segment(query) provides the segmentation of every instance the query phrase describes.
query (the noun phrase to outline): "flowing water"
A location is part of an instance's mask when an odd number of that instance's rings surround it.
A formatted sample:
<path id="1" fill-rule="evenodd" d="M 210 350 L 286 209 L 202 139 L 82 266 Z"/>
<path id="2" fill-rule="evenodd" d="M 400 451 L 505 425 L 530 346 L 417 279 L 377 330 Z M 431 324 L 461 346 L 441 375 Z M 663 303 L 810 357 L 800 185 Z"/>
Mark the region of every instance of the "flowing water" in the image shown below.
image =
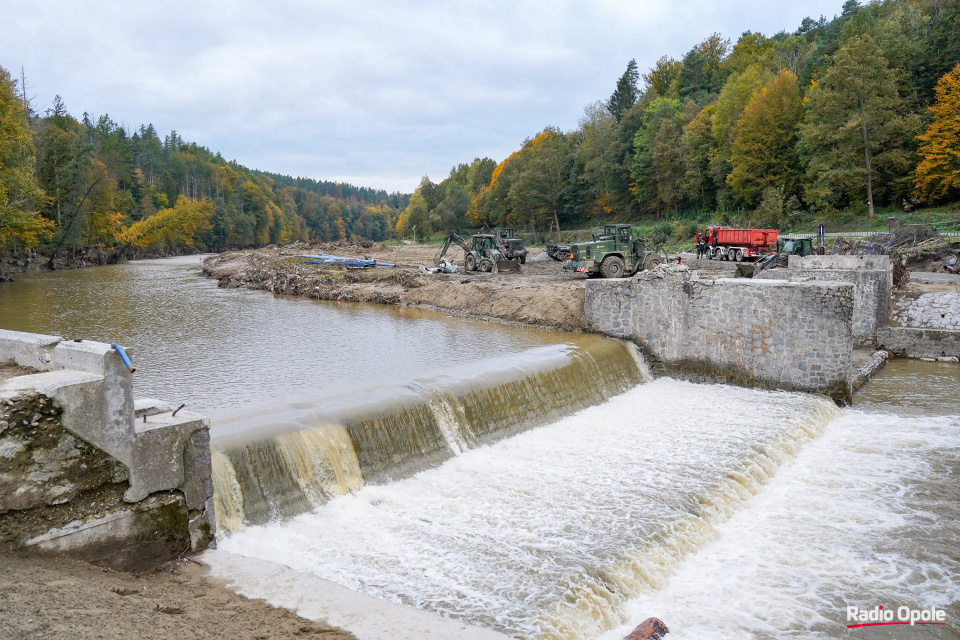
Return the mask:
<path id="1" fill-rule="evenodd" d="M 594 337 L 521 330 L 398 309 L 324 304 L 246 291 L 221 290 L 199 276 L 193 258 L 39 275 L 0 289 L 0 327 L 127 342 L 138 358 L 138 392 L 190 402 L 215 416 L 215 476 L 222 549 L 280 564 L 398 603 L 419 607 L 518 637 L 619 640 L 649 615 L 665 620 L 673 638 L 960 638 L 960 484 L 960 367 L 947 364 L 894 360 L 843 411 L 817 396 L 660 380 L 650 382 L 630 347 Z M 872 607 L 946 608 L 947 626 L 847 628 L 847 606 Z M 267 599 L 287 587 L 266 580 L 237 587 Z"/>
<path id="2" fill-rule="evenodd" d="M 0 328 L 117 343 L 127 347 L 136 364 L 135 391 L 138 397 L 154 397 L 185 404 L 192 410 L 213 417 L 216 432 L 222 418 L 281 401 L 350 392 L 373 385 L 401 382 L 463 364 L 484 361 L 498 354 L 519 353 L 535 346 L 575 344 L 579 335 L 525 330 L 496 324 L 448 318 L 440 314 L 411 308 L 314 301 L 241 289 L 219 289 L 215 280 L 201 276 L 199 255 L 169 259 L 136 261 L 129 264 L 17 275 L 15 282 L 0 284 Z"/>

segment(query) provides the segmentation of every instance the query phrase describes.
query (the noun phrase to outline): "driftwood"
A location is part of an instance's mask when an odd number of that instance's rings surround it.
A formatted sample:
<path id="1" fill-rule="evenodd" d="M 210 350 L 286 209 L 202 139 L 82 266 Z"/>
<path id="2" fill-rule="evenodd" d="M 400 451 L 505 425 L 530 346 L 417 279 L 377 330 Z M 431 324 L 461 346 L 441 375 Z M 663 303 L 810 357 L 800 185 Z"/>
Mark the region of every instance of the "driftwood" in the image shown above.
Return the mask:
<path id="1" fill-rule="evenodd" d="M 663 622 L 657 618 L 651 617 L 646 620 L 627 636 L 624 640 L 659 640 L 670 632 Z"/>

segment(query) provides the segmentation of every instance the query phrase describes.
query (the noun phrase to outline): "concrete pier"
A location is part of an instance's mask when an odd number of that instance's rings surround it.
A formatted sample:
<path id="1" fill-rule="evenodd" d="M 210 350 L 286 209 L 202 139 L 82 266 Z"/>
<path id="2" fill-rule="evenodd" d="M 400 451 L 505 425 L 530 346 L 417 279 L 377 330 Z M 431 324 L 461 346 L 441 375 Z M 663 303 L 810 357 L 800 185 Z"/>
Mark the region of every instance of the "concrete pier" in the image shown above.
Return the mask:
<path id="1" fill-rule="evenodd" d="M 119 566 L 160 561 L 189 549 L 200 550 L 213 543 L 215 530 L 209 444 L 209 419 L 183 409 L 173 416 L 172 406 L 154 399 L 134 400 L 133 376 L 111 345 L 90 341 L 66 341 L 59 337 L 0 330 L 0 363 L 15 374 L 0 378 L 0 546 L 65 552 Z"/>

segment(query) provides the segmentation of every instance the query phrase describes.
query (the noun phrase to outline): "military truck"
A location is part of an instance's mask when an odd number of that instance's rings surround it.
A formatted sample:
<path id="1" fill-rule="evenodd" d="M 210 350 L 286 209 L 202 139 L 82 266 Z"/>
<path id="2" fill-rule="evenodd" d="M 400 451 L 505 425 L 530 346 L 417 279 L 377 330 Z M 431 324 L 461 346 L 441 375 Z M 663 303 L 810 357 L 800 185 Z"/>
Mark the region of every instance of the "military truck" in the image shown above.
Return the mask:
<path id="1" fill-rule="evenodd" d="M 526 248 L 523 240 L 515 235 L 515 229 L 511 228 L 499 228 L 494 230 L 497 243 L 497 249 L 508 259 L 512 259 L 519 260 L 520 264 L 525 264 L 528 252 Z"/>
<path id="2" fill-rule="evenodd" d="M 635 236 L 631 224 L 610 224 L 604 226 L 602 234 L 594 234 L 594 241 L 571 244 L 570 259 L 564 264 L 563 269 L 586 273 L 590 276 L 600 275 L 606 278 L 617 278 L 631 275 L 645 269 L 650 270 L 666 261 L 666 255 L 661 251 L 655 251 L 649 248 L 645 239 Z"/>

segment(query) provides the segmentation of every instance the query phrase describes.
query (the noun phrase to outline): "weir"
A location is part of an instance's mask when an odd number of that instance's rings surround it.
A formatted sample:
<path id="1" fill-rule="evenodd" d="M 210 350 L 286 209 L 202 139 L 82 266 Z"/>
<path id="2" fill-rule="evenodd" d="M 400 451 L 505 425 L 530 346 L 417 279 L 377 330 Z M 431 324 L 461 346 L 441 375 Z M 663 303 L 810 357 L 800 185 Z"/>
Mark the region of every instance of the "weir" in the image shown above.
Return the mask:
<path id="1" fill-rule="evenodd" d="M 633 345 L 595 336 L 586 336 L 572 344 L 539 347 L 454 369 L 450 372 L 401 385 L 377 387 L 334 398 L 287 403 L 223 421 L 212 443 L 216 514 L 221 528 L 227 532 L 306 512 L 367 483 L 382 484 L 432 468 L 461 453 L 559 419 L 605 401 L 651 378 Z"/>

